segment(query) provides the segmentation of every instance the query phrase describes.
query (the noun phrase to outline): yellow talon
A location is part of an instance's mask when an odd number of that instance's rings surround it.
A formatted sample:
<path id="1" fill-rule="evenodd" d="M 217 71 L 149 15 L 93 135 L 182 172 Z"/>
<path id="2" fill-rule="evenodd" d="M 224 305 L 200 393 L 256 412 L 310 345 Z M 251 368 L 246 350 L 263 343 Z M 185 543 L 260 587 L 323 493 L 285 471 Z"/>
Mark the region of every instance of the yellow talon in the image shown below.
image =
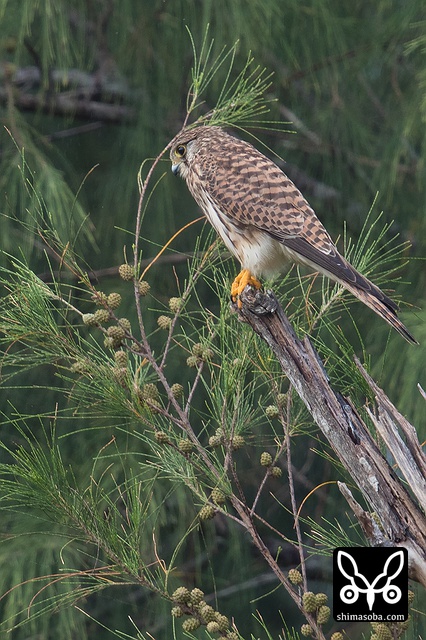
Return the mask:
<path id="1" fill-rule="evenodd" d="M 259 280 L 253 276 L 248 269 L 243 269 L 236 277 L 231 287 L 231 297 L 234 302 L 237 302 L 239 308 L 242 308 L 242 303 L 239 297 L 246 287 L 247 286 L 251 286 L 257 289 L 261 289 L 261 284 Z"/>

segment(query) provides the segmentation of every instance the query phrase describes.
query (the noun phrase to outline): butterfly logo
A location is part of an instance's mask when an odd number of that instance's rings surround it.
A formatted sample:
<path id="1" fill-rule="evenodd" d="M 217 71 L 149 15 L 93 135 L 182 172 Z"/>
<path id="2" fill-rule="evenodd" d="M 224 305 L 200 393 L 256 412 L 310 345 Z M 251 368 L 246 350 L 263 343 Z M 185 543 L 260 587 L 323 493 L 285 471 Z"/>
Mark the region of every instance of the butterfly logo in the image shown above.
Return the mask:
<path id="1" fill-rule="evenodd" d="M 404 565 L 404 555 L 402 550 L 398 550 L 389 557 L 384 565 L 383 570 L 371 583 L 359 570 L 356 562 L 350 554 L 340 549 L 337 555 L 337 564 L 341 574 L 350 582 L 340 589 L 340 600 L 346 604 L 353 604 L 357 601 L 360 594 L 365 594 L 369 609 L 371 611 L 375 601 L 376 595 L 381 594 L 385 602 L 389 604 L 394 604 L 399 602 L 402 596 L 401 588 L 391 583 L 398 576 L 402 570 Z"/>

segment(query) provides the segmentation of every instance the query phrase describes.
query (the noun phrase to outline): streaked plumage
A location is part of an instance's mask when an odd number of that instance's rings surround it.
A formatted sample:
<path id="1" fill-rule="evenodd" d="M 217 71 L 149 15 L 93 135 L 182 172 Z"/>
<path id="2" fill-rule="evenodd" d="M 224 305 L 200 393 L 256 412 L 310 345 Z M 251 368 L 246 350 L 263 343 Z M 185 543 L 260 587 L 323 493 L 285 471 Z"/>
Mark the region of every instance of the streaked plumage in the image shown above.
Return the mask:
<path id="1" fill-rule="evenodd" d="M 229 250 L 236 256 L 245 272 L 244 287 L 248 282 L 258 286 L 257 278 L 261 275 L 271 275 L 279 272 L 287 261 L 303 263 L 340 283 L 383 318 L 410 342 L 417 342 L 397 317 L 398 306 L 342 257 L 313 210 L 297 188 L 278 166 L 248 143 L 231 136 L 216 126 L 201 126 L 184 130 L 175 140 L 170 154 L 173 172 L 184 178 L 192 195 Z M 243 290 L 235 286 L 233 292 Z"/>

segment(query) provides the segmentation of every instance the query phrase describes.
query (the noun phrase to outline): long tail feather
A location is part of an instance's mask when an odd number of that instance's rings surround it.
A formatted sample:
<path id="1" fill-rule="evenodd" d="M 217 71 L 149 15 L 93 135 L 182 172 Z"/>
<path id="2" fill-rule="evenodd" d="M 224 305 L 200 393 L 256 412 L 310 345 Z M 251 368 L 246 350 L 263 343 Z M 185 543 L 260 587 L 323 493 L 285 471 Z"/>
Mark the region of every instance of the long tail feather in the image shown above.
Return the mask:
<path id="1" fill-rule="evenodd" d="M 346 282 L 341 283 L 355 296 L 362 302 L 374 311 L 390 325 L 411 344 L 419 344 L 398 317 L 393 302 L 391 307 L 384 301 L 368 291 L 367 290 L 352 286 Z M 382 297 L 386 300 L 385 296 Z"/>

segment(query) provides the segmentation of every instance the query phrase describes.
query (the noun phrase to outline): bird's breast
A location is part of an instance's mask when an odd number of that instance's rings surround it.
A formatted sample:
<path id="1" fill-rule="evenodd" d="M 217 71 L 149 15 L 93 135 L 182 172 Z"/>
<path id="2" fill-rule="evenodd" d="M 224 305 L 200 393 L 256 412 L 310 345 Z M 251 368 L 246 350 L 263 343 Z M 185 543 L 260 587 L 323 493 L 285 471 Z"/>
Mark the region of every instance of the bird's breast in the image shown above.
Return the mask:
<path id="1" fill-rule="evenodd" d="M 205 192 L 202 196 L 198 193 L 196 199 L 207 218 L 221 238 L 228 249 L 239 261 L 243 269 L 247 269 L 255 276 L 270 276 L 279 272 L 282 268 L 285 261 L 282 244 L 265 232 L 250 225 L 238 223 L 237 219 L 231 218 L 214 203 Z"/>

